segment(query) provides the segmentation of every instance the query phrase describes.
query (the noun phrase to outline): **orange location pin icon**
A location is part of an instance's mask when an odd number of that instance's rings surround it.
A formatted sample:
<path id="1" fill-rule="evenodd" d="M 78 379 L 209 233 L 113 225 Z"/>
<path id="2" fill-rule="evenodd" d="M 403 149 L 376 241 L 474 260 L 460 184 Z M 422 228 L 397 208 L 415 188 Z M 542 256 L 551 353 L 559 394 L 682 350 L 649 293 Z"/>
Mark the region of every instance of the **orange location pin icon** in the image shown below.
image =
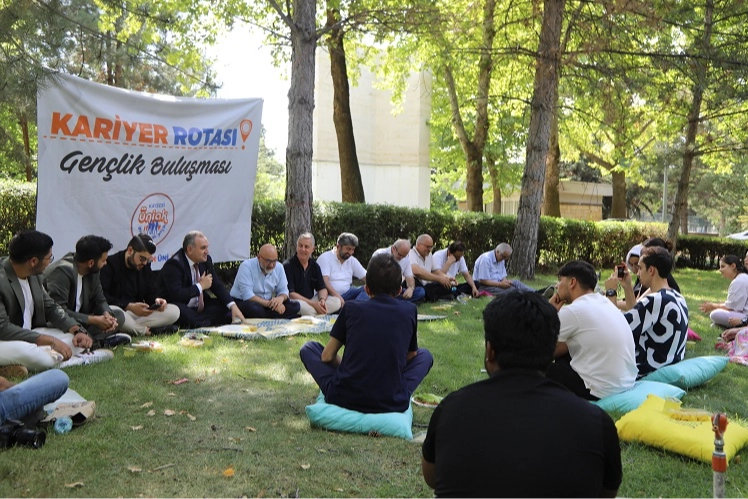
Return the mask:
<path id="1" fill-rule="evenodd" d="M 246 141 L 250 134 L 253 126 L 252 121 L 246 119 L 241 121 L 240 126 L 240 131 L 242 138 L 243 142 L 247 142 Z M 242 145 L 242 149 L 244 149 L 245 145 Z"/>

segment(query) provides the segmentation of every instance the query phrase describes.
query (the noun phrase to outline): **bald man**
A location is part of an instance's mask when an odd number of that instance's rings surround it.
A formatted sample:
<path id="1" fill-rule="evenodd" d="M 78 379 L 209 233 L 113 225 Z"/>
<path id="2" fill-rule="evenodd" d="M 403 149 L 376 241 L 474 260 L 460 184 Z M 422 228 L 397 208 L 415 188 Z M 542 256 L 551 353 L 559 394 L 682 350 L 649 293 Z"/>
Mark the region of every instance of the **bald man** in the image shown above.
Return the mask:
<path id="1" fill-rule="evenodd" d="M 277 250 L 272 244 L 264 244 L 256 257 L 245 261 L 240 266 L 235 281 L 230 293 L 245 318 L 292 318 L 298 316 L 300 308 L 299 303 L 289 299 L 289 294 L 287 278 L 282 265 L 278 265 L 278 255 Z"/>

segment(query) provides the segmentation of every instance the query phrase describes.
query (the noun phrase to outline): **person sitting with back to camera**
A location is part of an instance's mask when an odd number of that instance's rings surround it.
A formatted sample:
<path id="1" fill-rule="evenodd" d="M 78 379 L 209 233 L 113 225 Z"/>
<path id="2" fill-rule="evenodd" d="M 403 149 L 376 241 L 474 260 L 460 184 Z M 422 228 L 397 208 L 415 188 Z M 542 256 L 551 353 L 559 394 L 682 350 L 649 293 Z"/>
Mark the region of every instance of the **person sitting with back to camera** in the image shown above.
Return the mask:
<path id="1" fill-rule="evenodd" d="M 391 254 L 380 254 L 371 258 L 367 270 L 366 291 L 372 299 L 364 301 L 351 301 L 341 309 L 340 315 L 334 324 L 326 347 L 315 341 L 307 342 L 300 350 L 301 360 L 323 393 L 327 403 L 364 413 L 404 412 L 409 406 L 411 396 L 433 365 L 433 357 L 429 351 L 417 346 L 417 308 L 415 304 L 395 298 L 401 291 L 402 269 Z M 342 359 L 337 353 L 344 345 L 345 349 Z"/>
<path id="2" fill-rule="evenodd" d="M 731 282 L 728 288 L 726 301 L 722 303 L 703 302 L 699 307 L 701 311 L 710 314 L 710 318 L 714 324 L 724 327 L 745 326 L 748 322 L 748 272 L 740 258 L 734 255 L 726 255 L 720 259 L 720 272 L 723 277 L 729 279 Z"/>

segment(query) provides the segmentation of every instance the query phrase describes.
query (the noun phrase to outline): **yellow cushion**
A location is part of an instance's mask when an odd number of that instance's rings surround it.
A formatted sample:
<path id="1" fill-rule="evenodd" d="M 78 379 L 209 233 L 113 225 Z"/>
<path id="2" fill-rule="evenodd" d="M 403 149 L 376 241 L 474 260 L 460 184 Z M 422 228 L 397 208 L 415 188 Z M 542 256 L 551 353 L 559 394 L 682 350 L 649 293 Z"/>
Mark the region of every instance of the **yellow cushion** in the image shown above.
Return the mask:
<path id="1" fill-rule="evenodd" d="M 714 432 L 712 431 L 711 414 L 704 411 L 681 409 L 681 402 L 675 399 L 663 399 L 654 395 L 649 395 L 646 401 L 637 409 L 623 416 L 616 424 L 620 440 L 625 441 L 636 441 L 710 463 L 714 449 Z M 729 421 L 724 436 L 724 451 L 729 462 L 748 442 L 748 430 L 734 422 Z"/>

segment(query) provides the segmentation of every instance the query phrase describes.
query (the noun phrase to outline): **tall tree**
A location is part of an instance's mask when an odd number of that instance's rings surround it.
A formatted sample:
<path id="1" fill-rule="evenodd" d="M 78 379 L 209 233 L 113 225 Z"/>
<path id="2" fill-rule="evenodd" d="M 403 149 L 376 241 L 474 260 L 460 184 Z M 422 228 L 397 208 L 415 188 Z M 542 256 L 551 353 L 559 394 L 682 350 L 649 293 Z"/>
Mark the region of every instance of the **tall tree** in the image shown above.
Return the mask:
<path id="1" fill-rule="evenodd" d="M 565 0 L 544 0 L 543 17 L 538 48 L 534 88 L 531 105 L 531 114 L 526 153 L 526 162 L 518 213 L 513 239 L 513 258 L 510 265 L 512 272 L 525 279 L 534 278 L 541 202 L 553 111 L 556 104 L 558 85 L 561 33 L 564 14 Z"/>

